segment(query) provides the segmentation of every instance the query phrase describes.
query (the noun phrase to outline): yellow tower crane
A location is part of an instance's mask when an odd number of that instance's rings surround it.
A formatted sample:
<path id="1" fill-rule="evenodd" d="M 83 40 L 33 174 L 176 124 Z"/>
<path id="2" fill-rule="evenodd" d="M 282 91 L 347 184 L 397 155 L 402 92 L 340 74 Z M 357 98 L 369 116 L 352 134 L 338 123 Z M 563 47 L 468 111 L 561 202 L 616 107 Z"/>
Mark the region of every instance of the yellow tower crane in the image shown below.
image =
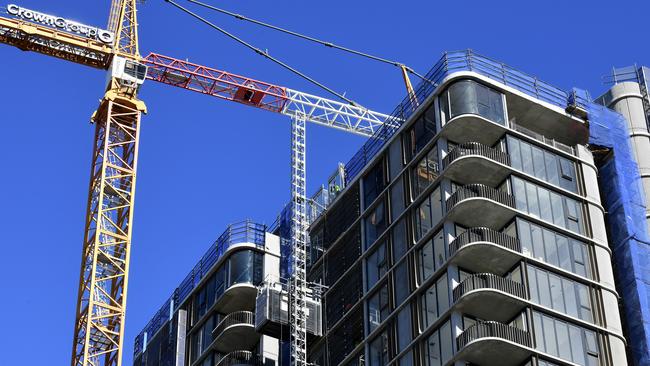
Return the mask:
<path id="1" fill-rule="evenodd" d="M 147 68 L 139 64 L 138 28 L 136 0 L 113 0 L 109 20 L 109 31 L 114 32 L 115 38 L 109 83 L 105 94 L 92 118 L 96 127 L 85 224 L 85 234 L 82 253 L 72 356 L 72 366 L 99 365 L 121 365 L 122 356 L 132 227 L 141 114 L 146 112 L 146 106 L 137 96 L 139 81 L 144 79 Z"/>

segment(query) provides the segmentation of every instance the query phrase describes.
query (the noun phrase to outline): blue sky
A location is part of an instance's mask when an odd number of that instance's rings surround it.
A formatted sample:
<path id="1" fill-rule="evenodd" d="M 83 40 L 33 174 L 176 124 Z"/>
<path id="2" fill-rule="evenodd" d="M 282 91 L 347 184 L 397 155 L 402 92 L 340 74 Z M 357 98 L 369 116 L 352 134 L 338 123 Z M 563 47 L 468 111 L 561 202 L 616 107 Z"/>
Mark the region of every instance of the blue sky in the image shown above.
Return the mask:
<path id="1" fill-rule="evenodd" d="M 70 356 L 93 134 L 89 119 L 103 93 L 106 73 L 2 45 L 0 49 L 1 83 L 0 164 L 2 168 L 0 226 L 2 230 L 0 265 L 0 312 L 3 316 L 0 364 L 24 364 L 25 357 L 54 364 L 67 364 Z M 270 223 L 289 196 L 289 119 L 283 116 L 149 82 L 140 93 L 150 109 L 142 125 L 133 240 L 124 365 L 130 365 L 134 337 L 227 224 L 245 218 Z M 205 0 L 210 3 L 340 44 L 404 62 L 423 73 L 447 50 L 471 48 L 565 89 L 575 86 L 589 89 L 595 96 L 606 89 L 600 78 L 615 66 L 650 63 L 645 15 L 650 13 L 650 3 L 646 1 L 496 1 L 362 1 L 334 0 L 317 2 Z M 141 53 L 158 52 L 326 97 L 324 92 L 205 27 L 160 0 L 150 0 L 140 7 Z M 356 58 L 279 35 L 215 14 L 205 13 L 216 22 L 371 109 L 389 113 L 405 94 L 398 69 Z M 317 126 L 308 127 L 308 183 L 311 192 L 323 182 L 340 161 L 346 163 L 364 139 Z M 109 2 L 22 0 L 19 5 L 99 26 L 106 24 Z"/>

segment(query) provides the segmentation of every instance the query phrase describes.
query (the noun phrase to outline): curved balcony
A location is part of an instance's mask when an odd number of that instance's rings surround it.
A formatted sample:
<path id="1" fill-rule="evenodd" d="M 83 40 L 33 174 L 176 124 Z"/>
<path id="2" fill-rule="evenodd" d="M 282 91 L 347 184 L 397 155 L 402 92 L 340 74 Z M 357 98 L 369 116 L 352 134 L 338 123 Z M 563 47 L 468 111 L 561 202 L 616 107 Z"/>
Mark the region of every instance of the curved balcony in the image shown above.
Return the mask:
<path id="1" fill-rule="evenodd" d="M 483 319 L 493 319 L 499 321 L 508 321 L 518 314 L 524 308 L 526 304 L 523 300 L 528 298 L 526 290 L 523 284 L 489 273 L 472 274 L 453 289 L 453 299 L 456 306 L 461 312 Z"/>
<path id="2" fill-rule="evenodd" d="M 213 341 L 214 349 L 222 353 L 230 352 L 239 349 L 251 349 L 258 341 L 260 336 L 255 330 L 254 313 L 247 311 L 239 311 L 226 315 L 213 331 Z"/>
<path id="3" fill-rule="evenodd" d="M 441 134 L 449 139 L 453 141 L 462 142 L 467 141 L 468 137 L 475 141 L 488 145 L 492 145 L 502 137 L 506 130 L 506 126 L 499 124 L 488 119 L 475 114 L 461 114 L 450 119 L 442 128 Z"/>
<path id="4" fill-rule="evenodd" d="M 468 328 L 456 338 L 458 351 L 454 359 L 475 364 L 486 365 L 513 366 L 519 365 L 532 354 L 532 341 L 530 333 L 524 330 L 498 322 L 490 321 L 478 323 Z"/>
<path id="5" fill-rule="evenodd" d="M 477 142 L 467 142 L 457 146 L 447 154 L 443 160 L 444 174 L 451 179 L 457 182 L 472 182 L 495 186 L 501 183 L 509 174 L 510 159 L 508 154 L 504 152 L 490 147 Z"/>
<path id="6" fill-rule="evenodd" d="M 483 227 L 470 228 L 457 236 L 449 245 L 449 252 L 453 263 L 470 271 L 475 272 L 488 272 L 502 274 L 510 270 L 521 258 L 521 246 L 518 239 L 492 229 Z"/>
<path id="7" fill-rule="evenodd" d="M 515 216 L 514 208 L 516 203 L 513 196 L 509 194 L 482 184 L 470 184 L 461 187 L 446 200 L 446 209 L 449 215 L 449 219 L 463 226 L 470 227 L 480 226 L 491 227 L 502 227 Z"/>
<path id="8" fill-rule="evenodd" d="M 229 353 L 222 357 L 220 361 L 216 363 L 216 366 L 236 366 L 243 365 L 260 366 L 264 366 L 264 362 L 262 358 L 255 354 L 249 351 L 238 350 Z"/>
<path id="9" fill-rule="evenodd" d="M 248 282 L 244 282 L 235 284 L 226 289 L 218 299 L 214 306 L 214 309 L 221 313 L 229 313 L 242 310 L 253 311 L 255 308 L 255 302 L 257 294 L 257 287 Z"/>

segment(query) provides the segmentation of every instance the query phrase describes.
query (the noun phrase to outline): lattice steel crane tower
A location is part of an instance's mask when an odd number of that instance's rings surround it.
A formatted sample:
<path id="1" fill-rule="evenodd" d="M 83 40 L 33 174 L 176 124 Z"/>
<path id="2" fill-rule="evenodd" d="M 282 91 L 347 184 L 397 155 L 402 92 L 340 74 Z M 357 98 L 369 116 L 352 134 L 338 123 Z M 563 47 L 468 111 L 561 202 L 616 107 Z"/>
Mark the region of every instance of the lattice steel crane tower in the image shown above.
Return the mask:
<path id="1" fill-rule="evenodd" d="M 141 114 L 146 111 L 145 104 L 138 99 L 138 83 L 122 74 L 125 70 L 137 78 L 139 73 L 146 73 L 146 67 L 140 65 L 136 0 L 112 0 L 108 27 L 115 35 L 112 64 L 106 93 L 92 119 L 96 127 L 85 227 L 72 354 L 72 366 L 121 365 L 124 336 L 124 329 L 133 216 Z"/>

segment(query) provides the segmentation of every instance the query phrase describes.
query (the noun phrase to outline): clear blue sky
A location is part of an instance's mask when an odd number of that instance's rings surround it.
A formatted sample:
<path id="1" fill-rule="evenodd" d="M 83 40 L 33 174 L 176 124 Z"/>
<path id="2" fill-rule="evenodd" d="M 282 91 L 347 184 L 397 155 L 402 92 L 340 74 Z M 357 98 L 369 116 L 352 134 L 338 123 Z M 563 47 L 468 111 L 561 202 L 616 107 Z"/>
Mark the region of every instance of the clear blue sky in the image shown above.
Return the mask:
<path id="1" fill-rule="evenodd" d="M 0 365 L 43 363 L 62 365 L 69 363 L 93 134 L 89 119 L 103 93 L 105 73 L 93 69 L 0 45 L 2 123 L 0 151 L 2 206 L 0 220 L 2 253 L 0 257 L 0 312 L 2 321 Z M 269 223 L 289 197 L 289 121 L 286 117 L 148 82 L 140 93 L 151 111 L 143 120 L 137 188 L 124 365 L 130 365 L 134 337 L 227 224 L 247 217 Z M 595 96 L 606 89 L 600 80 L 612 67 L 638 63 L 650 64 L 650 52 L 647 47 L 647 18 L 649 1 L 462 1 L 258 1 L 206 0 L 213 4 L 344 45 L 402 61 L 423 73 L 447 50 L 471 48 L 567 89 L 576 86 L 589 89 Z M 140 7 L 141 52 L 155 51 L 320 95 L 326 94 L 175 10 L 162 0 L 149 0 Z M 372 109 L 389 113 L 404 94 L 399 72 L 391 66 L 375 64 L 279 35 L 211 13 L 211 19 Z M 310 192 L 326 179 L 339 161 L 346 162 L 361 144 L 363 139 L 320 127 L 309 126 L 308 173 Z M 22 0 L 19 5 L 100 26 L 106 23 L 109 1 L 50 1 Z"/>

